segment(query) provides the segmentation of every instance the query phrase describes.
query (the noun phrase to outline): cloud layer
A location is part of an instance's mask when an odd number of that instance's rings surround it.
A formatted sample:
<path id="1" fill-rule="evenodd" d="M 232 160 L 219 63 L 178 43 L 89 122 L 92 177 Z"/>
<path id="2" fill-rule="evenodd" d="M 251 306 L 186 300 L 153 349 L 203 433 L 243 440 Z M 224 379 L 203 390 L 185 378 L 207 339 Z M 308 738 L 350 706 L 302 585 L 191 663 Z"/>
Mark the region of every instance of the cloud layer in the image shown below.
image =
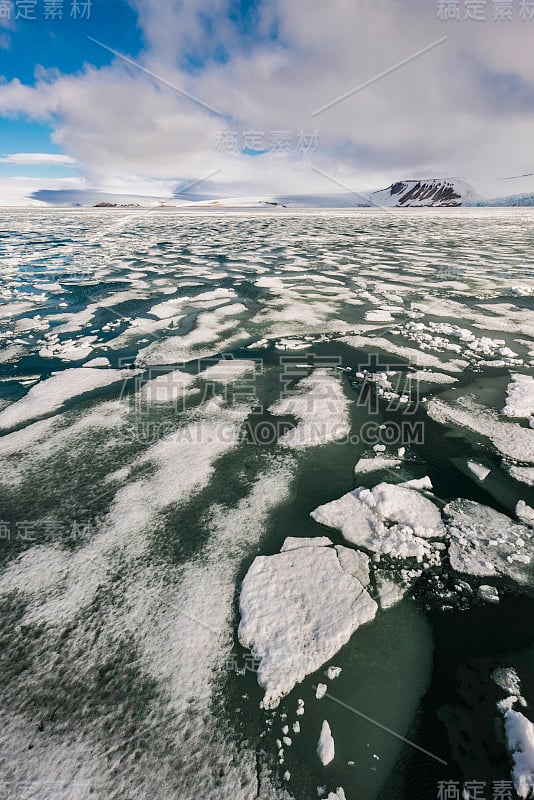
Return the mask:
<path id="1" fill-rule="evenodd" d="M 487 21 L 438 20 L 438 4 L 428 0 L 330 0 L 273 0 L 250 11 L 250 20 L 233 20 L 231 0 L 173 0 L 163 5 L 159 0 L 130 0 L 138 14 L 146 48 L 134 58 L 180 90 L 176 92 L 116 58 L 100 70 L 90 65 L 98 45 L 87 40 L 87 65 L 76 75 L 38 72 L 33 86 L 14 81 L 0 85 L 0 114 L 51 122 L 54 141 L 66 156 L 64 164 L 80 163 L 84 186 L 106 190 L 138 192 L 152 186 L 152 194 L 172 194 L 176 186 L 217 173 L 194 190 L 232 196 L 333 191 L 337 185 L 313 170 L 313 166 L 355 191 L 378 188 L 402 177 L 462 176 L 474 183 L 485 196 L 534 189 L 534 178 L 506 183 L 496 179 L 533 171 L 531 147 L 534 131 L 534 52 L 531 46 L 534 22 L 518 18 L 519 0 L 512 21 L 494 21 L 491 0 L 487 0 Z M 446 36 L 447 40 L 314 118 L 314 111 Z M 220 117 L 183 97 L 182 90 L 221 110 Z M 315 146 L 307 153 L 301 142 L 316 130 Z M 286 145 L 271 153 L 272 142 L 284 132 Z M 239 153 L 251 141 L 265 154 Z M 121 41 L 104 42 L 121 52 Z"/>

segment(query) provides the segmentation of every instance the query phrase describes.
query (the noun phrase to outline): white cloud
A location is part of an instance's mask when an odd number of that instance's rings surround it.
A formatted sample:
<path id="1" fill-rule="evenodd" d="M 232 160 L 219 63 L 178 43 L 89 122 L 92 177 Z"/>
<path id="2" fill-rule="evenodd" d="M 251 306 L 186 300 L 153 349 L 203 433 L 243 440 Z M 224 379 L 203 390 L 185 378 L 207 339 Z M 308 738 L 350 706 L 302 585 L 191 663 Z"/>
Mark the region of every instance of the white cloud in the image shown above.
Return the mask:
<path id="1" fill-rule="evenodd" d="M 38 166 L 42 165 L 59 166 L 74 166 L 77 164 L 76 160 L 69 156 L 60 154 L 40 153 L 15 153 L 1 156 L 0 157 L 0 163 L 16 165 L 27 165 Z"/>
<path id="2" fill-rule="evenodd" d="M 259 30 L 264 33 L 277 25 L 278 40 L 239 38 L 226 15 L 226 0 L 171 0 L 162 7 L 160 0 L 129 0 L 137 10 L 147 50 L 139 57 L 142 64 L 182 89 L 223 110 L 224 121 L 118 61 L 102 69 L 86 66 L 82 73 L 70 76 L 42 74 L 33 88 L 14 81 L 0 86 L 0 113 L 52 121 L 54 140 L 64 153 L 82 165 L 87 187 L 154 184 L 154 192 L 221 171 L 194 190 L 231 195 L 334 191 L 338 187 L 311 170 L 311 163 L 356 191 L 382 187 L 399 178 L 451 175 L 469 178 L 488 196 L 534 188 L 534 180 L 504 185 L 494 178 L 534 171 L 530 158 L 534 121 L 534 90 L 531 41 L 534 22 L 499 23 L 491 20 L 491 3 L 487 3 L 488 22 L 439 22 L 433 0 L 330 0 L 276 0 L 260 5 Z M 225 127 L 235 131 L 263 130 L 267 142 L 272 131 L 290 130 L 294 141 L 290 153 L 251 158 L 217 151 L 218 133 Z M 447 42 L 315 118 L 311 112 L 445 35 Z M 318 152 L 303 159 L 294 146 L 300 130 L 319 133 Z M 201 70 L 184 70 L 185 55 L 207 57 Z M 229 57 L 221 60 L 209 57 L 223 44 Z M 88 60 L 96 46 L 88 42 Z M 119 41 L 105 43 L 120 50 Z"/>

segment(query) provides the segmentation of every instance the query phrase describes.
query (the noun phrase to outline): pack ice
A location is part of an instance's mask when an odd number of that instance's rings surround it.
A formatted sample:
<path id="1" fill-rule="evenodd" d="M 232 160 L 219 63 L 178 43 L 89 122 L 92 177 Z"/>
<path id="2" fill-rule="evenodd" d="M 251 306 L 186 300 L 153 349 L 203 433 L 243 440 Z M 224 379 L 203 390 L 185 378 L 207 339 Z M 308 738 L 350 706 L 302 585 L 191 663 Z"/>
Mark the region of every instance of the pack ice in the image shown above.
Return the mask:
<path id="1" fill-rule="evenodd" d="M 260 662 L 258 681 L 265 691 L 262 707 L 273 708 L 297 684 L 331 658 L 361 625 L 375 618 L 378 606 L 369 593 L 371 566 L 379 604 L 385 609 L 399 601 L 416 578 L 433 567 L 447 568 L 447 554 L 452 572 L 479 577 L 512 578 L 520 587 L 529 583 L 533 529 L 481 504 L 463 499 L 454 500 L 445 507 L 443 516 L 430 492 L 432 485 L 428 478 L 397 484 L 379 483 L 371 489 L 361 487 L 315 509 L 311 515 L 315 521 L 338 530 L 352 547 L 336 546 L 326 537 L 302 538 L 288 537 L 279 554 L 255 558 L 241 587 L 239 639 L 243 646 L 251 649 Z M 414 559 L 418 565 L 416 569 L 403 566 L 407 559 Z M 375 554 L 372 563 L 367 553 Z"/>

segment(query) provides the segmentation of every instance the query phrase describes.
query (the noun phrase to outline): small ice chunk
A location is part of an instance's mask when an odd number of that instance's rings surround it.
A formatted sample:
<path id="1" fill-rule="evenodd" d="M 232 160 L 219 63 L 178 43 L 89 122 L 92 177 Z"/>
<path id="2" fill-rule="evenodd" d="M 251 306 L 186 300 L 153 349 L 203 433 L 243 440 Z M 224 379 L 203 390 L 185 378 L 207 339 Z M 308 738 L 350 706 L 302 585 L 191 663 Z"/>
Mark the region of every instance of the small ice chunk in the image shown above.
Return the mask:
<path id="1" fill-rule="evenodd" d="M 288 747 L 292 745 L 292 740 L 290 737 L 286 736 L 284 736 L 282 742 Z"/>
<path id="2" fill-rule="evenodd" d="M 393 469 L 401 464 L 399 458 L 384 456 L 376 456 L 372 458 L 360 458 L 355 467 L 355 473 L 359 475 L 379 471 Z"/>
<path id="3" fill-rule="evenodd" d="M 433 486 L 431 480 L 429 476 L 424 476 L 423 478 L 410 480 L 403 482 L 397 485 L 406 488 L 414 489 L 418 491 L 424 491 L 426 490 L 432 492 L 433 490 Z"/>
<path id="4" fill-rule="evenodd" d="M 300 723 L 297 721 L 295 721 L 292 726 L 293 733 L 297 734 L 301 732 Z"/>
<path id="5" fill-rule="evenodd" d="M 286 782 L 290 780 L 291 776 L 291 774 L 289 771 L 285 771 L 283 777 L 283 778 Z"/>
<path id="6" fill-rule="evenodd" d="M 316 688 L 316 692 L 315 695 L 316 699 L 322 699 L 325 695 L 327 691 L 327 685 L 323 683 L 319 683 Z"/>
<path id="7" fill-rule="evenodd" d="M 344 791 L 342 787 L 338 787 L 335 792 L 330 792 L 328 796 L 328 800 L 346 800 L 346 796 Z"/>
<path id="8" fill-rule="evenodd" d="M 477 593 L 479 598 L 485 602 L 496 604 L 499 603 L 499 596 L 498 592 L 496 588 L 490 585 L 481 585 L 479 588 Z"/>
<path id="9" fill-rule="evenodd" d="M 496 669 L 492 672 L 491 676 L 495 683 L 504 691 L 510 695 L 514 695 L 519 696 L 521 693 L 521 683 L 516 670 L 512 667 L 501 668 Z"/>
<path id="10" fill-rule="evenodd" d="M 325 670 L 325 674 L 328 678 L 330 680 L 334 680 L 338 678 L 342 671 L 343 670 L 339 667 L 335 666 L 330 666 Z"/>
<path id="11" fill-rule="evenodd" d="M 482 482 L 487 478 L 491 471 L 490 469 L 481 464 L 468 460 L 467 464 L 468 468 L 472 474 Z"/>
<path id="12" fill-rule="evenodd" d="M 319 738 L 317 746 L 317 753 L 322 764 L 325 766 L 332 762 L 335 756 L 335 743 L 328 723 L 325 719 L 322 724 L 321 732 Z"/>

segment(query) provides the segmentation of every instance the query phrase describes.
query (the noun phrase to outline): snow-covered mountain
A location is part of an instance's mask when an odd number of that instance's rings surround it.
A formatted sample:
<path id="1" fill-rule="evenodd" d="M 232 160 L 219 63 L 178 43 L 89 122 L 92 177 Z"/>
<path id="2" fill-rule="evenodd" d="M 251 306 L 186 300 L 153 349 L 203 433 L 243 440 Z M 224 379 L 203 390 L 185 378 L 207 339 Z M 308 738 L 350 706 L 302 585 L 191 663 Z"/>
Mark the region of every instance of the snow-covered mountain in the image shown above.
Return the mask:
<path id="1" fill-rule="evenodd" d="M 460 178 L 435 178 L 422 180 L 408 180 L 396 182 L 386 189 L 374 192 L 361 192 L 325 194 L 287 195 L 268 198 L 232 198 L 212 199 L 192 204 L 196 207 L 266 207 L 281 206 L 289 208 L 403 207 L 435 207 L 460 206 L 468 203 L 473 204 L 479 200 L 477 192 L 470 184 Z"/>
<path id="2" fill-rule="evenodd" d="M 475 189 L 467 182 L 458 178 L 445 179 L 441 178 L 419 180 L 409 180 L 396 182 L 386 189 L 371 193 L 370 197 L 372 205 L 391 207 L 454 206 L 460 206 L 467 202 L 474 203 L 478 198 Z"/>
<path id="3" fill-rule="evenodd" d="M 407 207 L 479 205 L 528 205 L 528 202 L 513 202 L 514 198 L 505 198 L 501 201 L 481 201 L 475 189 L 467 182 L 458 178 L 435 178 L 420 180 L 405 180 L 396 182 L 386 189 L 374 192 L 366 191 L 296 194 L 265 196 L 222 197 L 217 195 L 185 194 L 168 197 L 143 196 L 101 192 L 93 190 L 68 190 L 42 191 L 34 193 L 31 200 L 43 205 L 62 206 L 133 206 L 148 207 L 169 206 L 187 209 L 212 210 L 223 209 L 324 208 Z"/>

